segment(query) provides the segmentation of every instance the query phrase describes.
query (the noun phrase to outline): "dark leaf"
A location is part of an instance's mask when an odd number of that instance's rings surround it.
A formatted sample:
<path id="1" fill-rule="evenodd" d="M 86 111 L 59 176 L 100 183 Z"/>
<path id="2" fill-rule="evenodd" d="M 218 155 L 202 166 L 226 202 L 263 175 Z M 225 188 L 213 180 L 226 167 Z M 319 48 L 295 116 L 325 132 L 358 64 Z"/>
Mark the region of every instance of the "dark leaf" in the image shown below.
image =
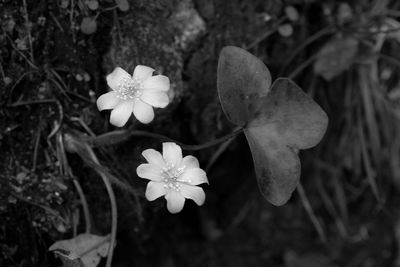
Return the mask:
<path id="1" fill-rule="evenodd" d="M 245 134 L 249 143 L 252 152 L 256 174 L 259 186 L 262 193 L 266 199 L 275 205 L 282 205 L 286 203 L 297 186 L 299 181 L 301 171 L 299 158 L 297 154 L 299 149 L 306 149 L 315 146 L 322 138 L 326 130 L 328 120 L 324 111 L 306 94 L 294 83 L 290 79 L 282 78 L 275 81 L 268 95 L 259 100 L 262 104 L 261 108 L 256 114 L 255 118 L 248 125 L 245 129 Z"/>
<path id="2" fill-rule="evenodd" d="M 259 108 L 257 99 L 267 94 L 271 83 L 271 77 L 269 71 L 262 61 L 246 51 L 238 47 L 228 46 L 221 51 L 218 66 L 218 91 L 221 104 L 224 111 L 228 119 L 236 125 L 243 126 L 253 118 L 255 113 Z"/>
<path id="3" fill-rule="evenodd" d="M 251 148 L 258 183 L 263 196 L 274 205 L 282 205 L 286 203 L 297 186 L 299 181 L 301 168 L 298 153 L 299 149 L 306 149 L 315 146 L 322 138 L 327 128 L 328 118 L 323 110 L 291 80 L 284 78 L 279 79 L 269 88 L 271 79 L 267 68 L 261 61 L 242 49 L 233 47 L 227 47 L 222 50 L 218 70 L 218 92 L 225 113 L 230 121 L 240 126 L 245 126 L 244 132 Z"/>

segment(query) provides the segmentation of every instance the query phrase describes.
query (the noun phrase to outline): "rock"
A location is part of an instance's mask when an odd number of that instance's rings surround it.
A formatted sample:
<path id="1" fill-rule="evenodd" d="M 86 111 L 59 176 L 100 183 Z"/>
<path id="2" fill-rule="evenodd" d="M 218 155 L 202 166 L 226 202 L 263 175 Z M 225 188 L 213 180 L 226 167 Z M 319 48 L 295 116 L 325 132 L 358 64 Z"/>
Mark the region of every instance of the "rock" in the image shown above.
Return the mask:
<path id="1" fill-rule="evenodd" d="M 104 67 L 107 73 L 111 72 L 114 67 L 119 66 L 132 73 L 135 66 L 139 64 L 150 66 L 155 69 L 159 73 L 168 76 L 171 82 L 170 99 L 177 103 L 183 94 L 183 90 L 182 73 L 185 54 L 188 50 L 205 31 L 205 23 L 194 8 L 191 0 L 165 2 L 156 0 L 145 1 L 132 1 L 132 5 L 129 11 L 125 13 L 119 13 L 120 17 L 120 25 L 112 30 L 112 43 L 109 51 L 105 56 L 104 60 L 105 64 Z"/>

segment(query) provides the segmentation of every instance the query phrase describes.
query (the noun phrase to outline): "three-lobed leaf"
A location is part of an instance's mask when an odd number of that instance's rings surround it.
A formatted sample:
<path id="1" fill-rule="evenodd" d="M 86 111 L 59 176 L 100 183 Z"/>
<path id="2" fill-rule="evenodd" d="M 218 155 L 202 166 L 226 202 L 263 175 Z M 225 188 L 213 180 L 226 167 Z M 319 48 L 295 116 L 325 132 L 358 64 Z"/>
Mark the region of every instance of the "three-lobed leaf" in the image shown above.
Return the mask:
<path id="1" fill-rule="evenodd" d="M 275 205 L 282 205 L 286 203 L 295 189 L 299 182 L 301 167 L 298 155 L 299 149 L 305 149 L 315 146 L 322 138 L 326 130 L 328 119 L 324 111 L 291 80 L 284 78 L 277 79 L 270 87 L 270 73 L 264 64 L 254 56 L 242 49 L 234 47 L 225 47 L 221 53 L 218 71 L 218 89 L 223 109 L 228 118 L 231 122 L 244 127 L 244 131 L 252 153 L 257 180 L 262 195 L 270 202 Z"/>

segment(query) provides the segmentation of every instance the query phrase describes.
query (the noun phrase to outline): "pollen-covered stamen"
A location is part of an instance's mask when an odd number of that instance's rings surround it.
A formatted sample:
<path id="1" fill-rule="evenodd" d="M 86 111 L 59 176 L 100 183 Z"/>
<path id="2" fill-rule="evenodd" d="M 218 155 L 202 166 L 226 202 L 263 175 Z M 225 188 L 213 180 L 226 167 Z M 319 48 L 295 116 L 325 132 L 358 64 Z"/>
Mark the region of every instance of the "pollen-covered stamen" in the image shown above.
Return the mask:
<path id="1" fill-rule="evenodd" d="M 171 190 L 180 191 L 181 187 L 180 183 L 184 181 L 179 180 L 179 178 L 184 171 L 186 167 L 184 166 L 178 168 L 173 164 L 168 163 L 161 171 L 161 176 L 164 183 L 164 187 Z"/>
<path id="2" fill-rule="evenodd" d="M 119 82 L 116 90 L 115 90 L 117 97 L 123 100 L 134 99 L 139 99 L 142 93 L 141 91 L 143 88 L 141 81 L 135 78 L 127 77 L 123 77 Z"/>

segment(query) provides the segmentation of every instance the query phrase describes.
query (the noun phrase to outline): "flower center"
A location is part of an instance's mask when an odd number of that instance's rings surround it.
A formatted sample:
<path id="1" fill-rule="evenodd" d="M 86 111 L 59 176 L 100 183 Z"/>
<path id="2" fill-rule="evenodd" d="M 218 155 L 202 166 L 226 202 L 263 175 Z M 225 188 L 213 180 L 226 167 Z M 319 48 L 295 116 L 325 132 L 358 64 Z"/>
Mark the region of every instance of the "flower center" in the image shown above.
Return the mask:
<path id="1" fill-rule="evenodd" d="M 184 171 L 186 167 L 184 166 L 178 168 L 173 164 L 167 163 L 165 167 L 161 170 L 161 176 L 164 183 L 164 188 L 174 190 L 179 192 L 181 188 L 180 182 L 186 182 L 184 181 L 178 180 L 178 179 Z"/>
<path id="2" fill-rule="evenodd" d="M 117 97 L 123 100 L 132 99 L 139 99 L 142 93 L 141 91 L 143 88 L 141 81 L 137 79 L 129 77 L 123 77 L 119 83 L 117 89 L 115 90 Z"/>

